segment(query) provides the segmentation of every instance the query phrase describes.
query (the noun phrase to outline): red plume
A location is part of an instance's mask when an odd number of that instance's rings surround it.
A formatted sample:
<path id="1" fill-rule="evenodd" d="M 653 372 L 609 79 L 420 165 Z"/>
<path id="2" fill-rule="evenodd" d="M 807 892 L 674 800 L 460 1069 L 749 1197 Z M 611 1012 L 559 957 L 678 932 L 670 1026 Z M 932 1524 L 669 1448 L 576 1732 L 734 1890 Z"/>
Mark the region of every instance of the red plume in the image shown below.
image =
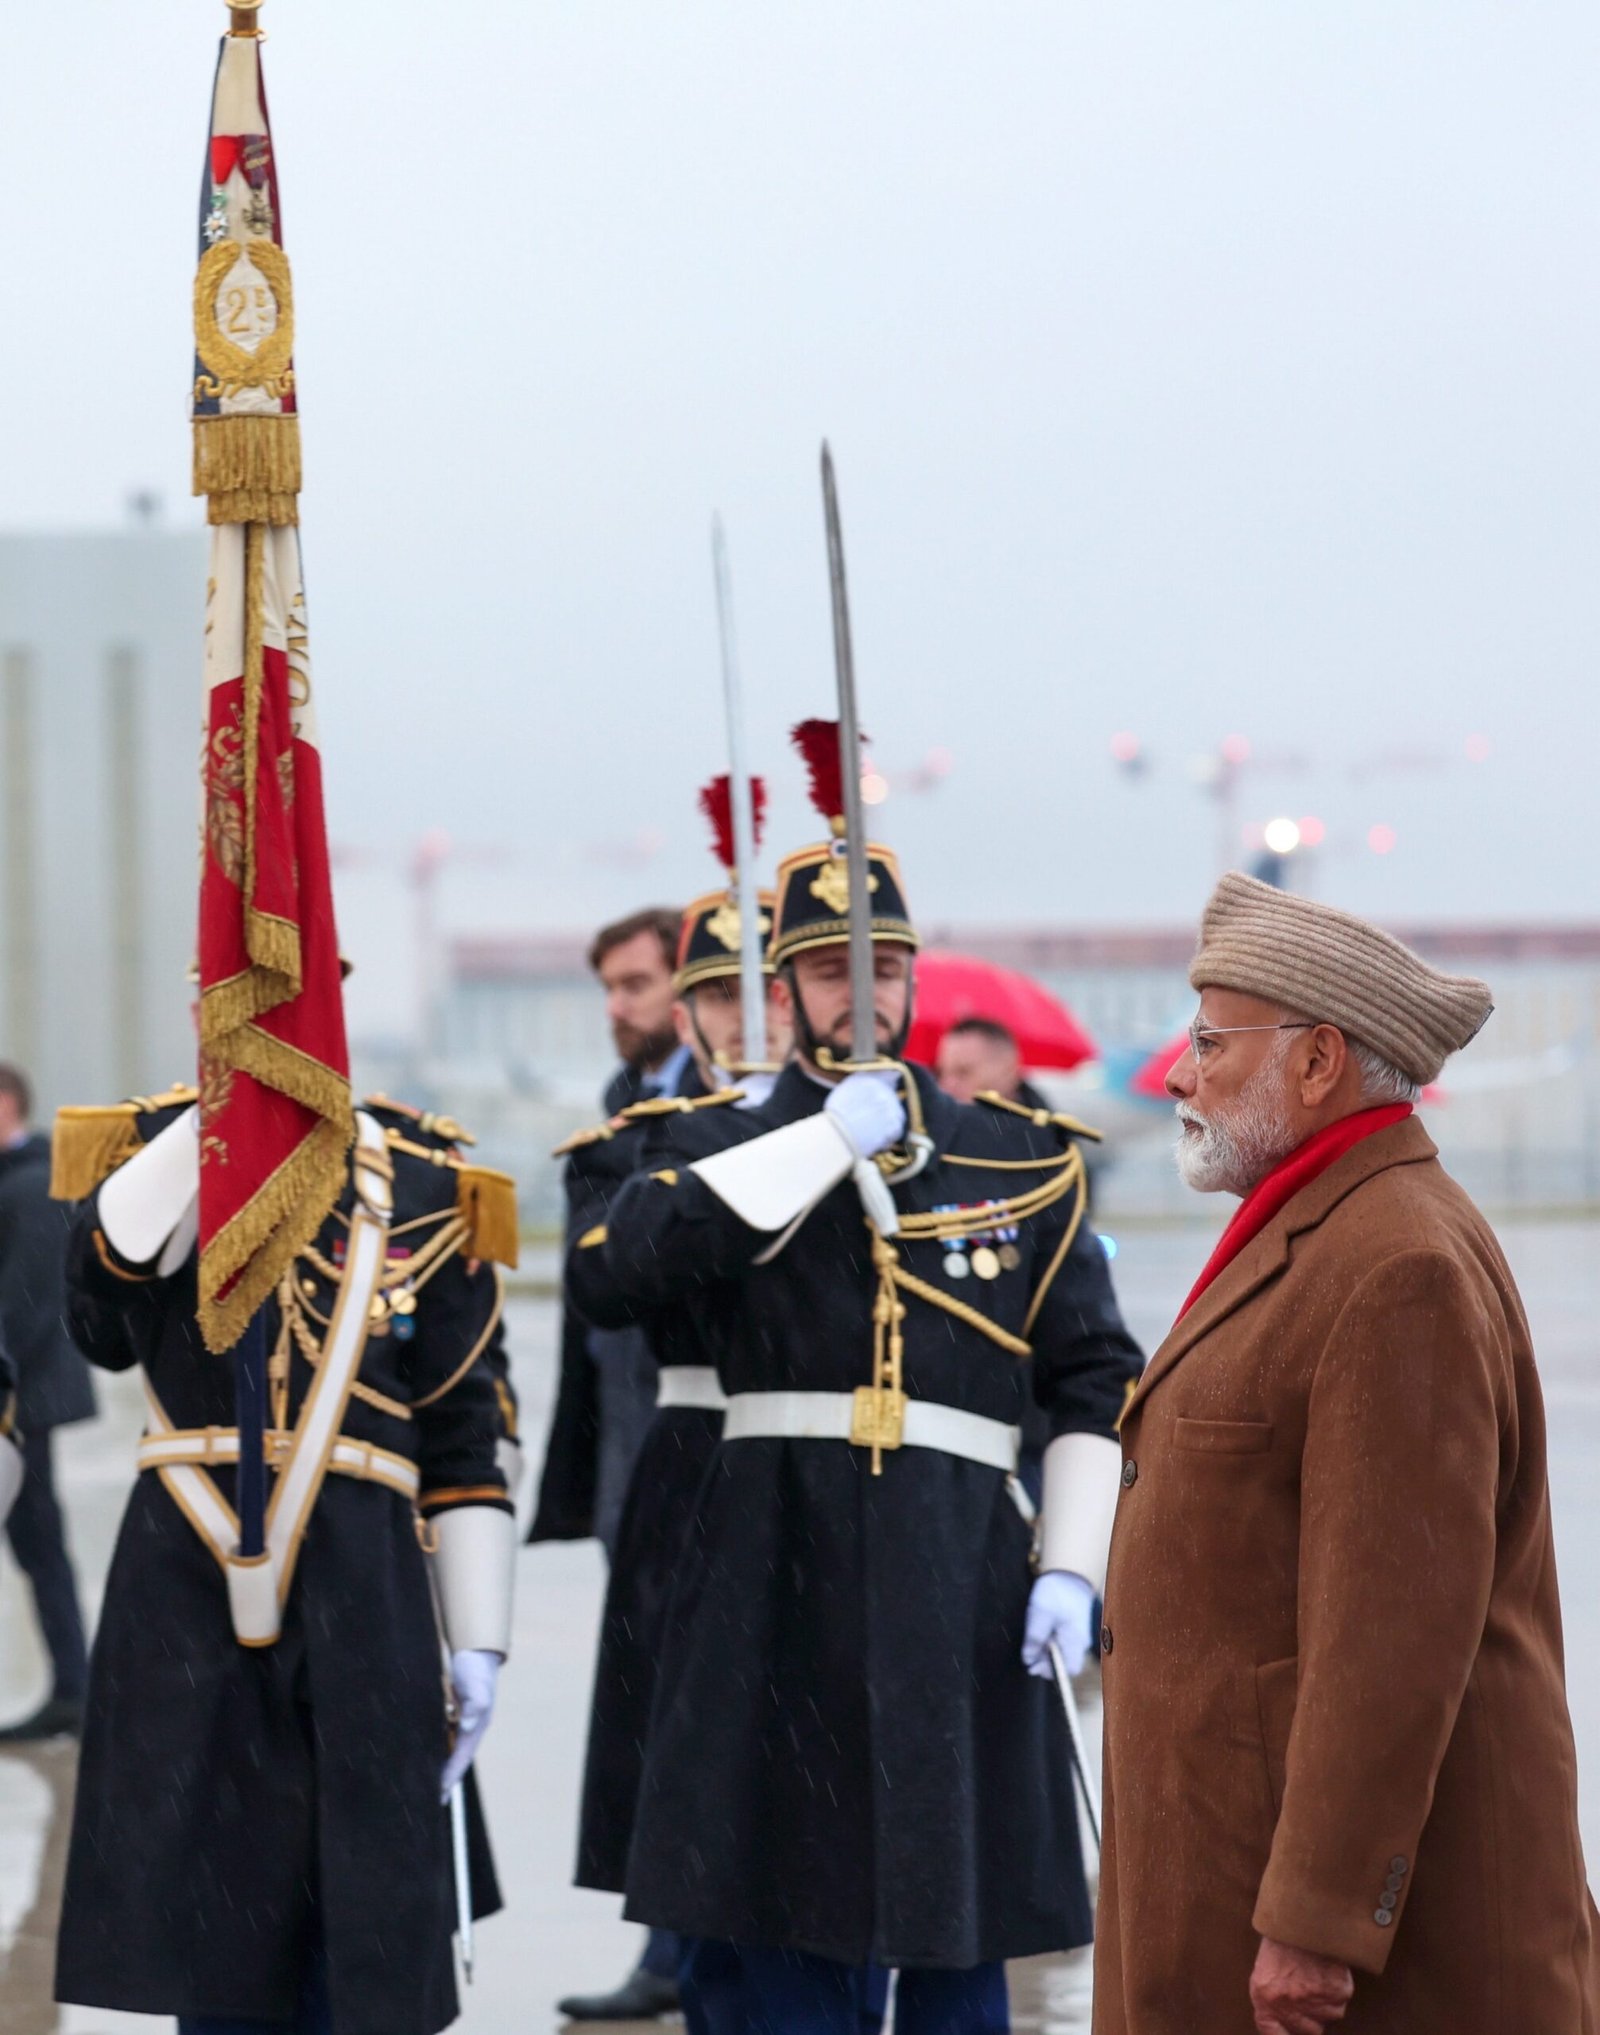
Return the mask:
<path id="1" fill-rule="evenodd" d="M 797 724 L 790 732 L 790 741 L 807 766 L 809 796 L 816 810 L 830 823 L 844 813 L 840 751 L 840 730 L 837 721 L 810 719 Z"/>
<path id="2" fill-rule="evenodd" d="M 710 781 L 699 793 L 699 806 L 712 828 L 714 854 L 725 869 L 731 870 L 737 865 L 730 776 L 723 774 Z M 753 812 L 753 844 L 758 850 L 761 840 L 766 808 L 766 790 L 763 778 L 753 777 L 750 781 Z"/>

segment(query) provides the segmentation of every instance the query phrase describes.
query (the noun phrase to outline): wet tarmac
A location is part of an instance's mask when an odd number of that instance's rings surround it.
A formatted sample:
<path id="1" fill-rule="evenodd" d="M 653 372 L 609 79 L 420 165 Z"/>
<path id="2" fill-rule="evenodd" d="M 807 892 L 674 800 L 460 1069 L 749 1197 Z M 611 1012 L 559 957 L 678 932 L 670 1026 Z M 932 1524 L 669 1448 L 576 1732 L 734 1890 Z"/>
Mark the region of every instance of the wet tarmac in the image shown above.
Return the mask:
<path id="1" fill-rule="evenodd" d="M 515 1657 L 479 1764 L 509 1910 L 479 1929 L 477 1976 L 458 2026 L 470 2035 L 542 2035 L 561 2024 L 552 2003 L 569 1990 L 603 1989 L 622 1978 L 636 1955 L 639 1932 L 620 1922 L 617 1901 L 570 1886 L 578 1782 L 603 1571 L 598 1549 L 589 1544 L 525 1550 L 518 1576 Z M 1567 1628 L 1569 1685 L 1579 1747 L 1584 1835 L 1590 1857 L 1600 1856 L 1600 1225 L 1508 1223 L 1501 1233 L 1533 1321 L 1549 1406 L 1551 1475 Z M 68 1746 L 0 1753 L 0 2029 L 7 2035 L 138 2035 L 164 2025 L 146 2018 L 51 2005 L 53 1938 L 70 1814 L 75 1755 Z M 141 1402 L 133 1379 L 102 1379 L 103 1419 L 58 1437 L 63 1483 L 88 1606 L 93 1611 L 126 1491 Z M 1116 1274 L 1130 1323 L 1152 1348 L 1205 1256 L 1212 1232 L 1190 1226 L 1121 1235 Z M 1012 1971 L 1016 2028 L 1065 2035 L 1087 2028 L 1088 1957 L 1035 1960 Z M 44 1672 L 19 1580 L 7 1557 L 0 1571 L 0 1720 L 23 1715 L 43 1694 Z M 547 1300 L 514 1302 L 512 1336 L 528 1434 L 540 1446 L 554 1381 L 555 1310 Z M 1079 1688 L 1091 1734 L 1098 1736 L 1098 1690 L 1092 1673 Z"/>

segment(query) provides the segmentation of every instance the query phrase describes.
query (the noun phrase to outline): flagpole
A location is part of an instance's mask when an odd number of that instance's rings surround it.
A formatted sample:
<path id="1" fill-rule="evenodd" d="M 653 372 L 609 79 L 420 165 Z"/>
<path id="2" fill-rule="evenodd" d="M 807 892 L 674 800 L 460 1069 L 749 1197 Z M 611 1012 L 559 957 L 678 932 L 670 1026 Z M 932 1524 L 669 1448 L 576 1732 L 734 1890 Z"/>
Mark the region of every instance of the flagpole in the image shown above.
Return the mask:
<path id="1" fill-rule="evenodd" d="M 239 1523 L 239 1554 L 246 1559 L 258 1558 L 265 1550 L 266 1473 L 265 1462 L 267 1335 L 266 1308 L 256 1312 L 235 1349 L 235 1415 L 239 1438 L 239 1458 L 236 1489 L 236 1506 Z"/>

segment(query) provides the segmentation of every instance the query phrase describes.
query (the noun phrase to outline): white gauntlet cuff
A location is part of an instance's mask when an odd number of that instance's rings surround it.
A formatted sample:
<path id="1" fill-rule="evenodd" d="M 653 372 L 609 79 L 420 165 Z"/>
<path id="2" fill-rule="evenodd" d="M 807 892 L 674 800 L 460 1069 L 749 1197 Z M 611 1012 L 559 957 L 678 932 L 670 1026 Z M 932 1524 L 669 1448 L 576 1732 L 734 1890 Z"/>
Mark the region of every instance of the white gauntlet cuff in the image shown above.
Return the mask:
<path id="1" fill-rule="evenodd" d="M 434 1516 L 430 1523 L 437 1540 L 431 1559 L 447 1646 L 451 1652 L 478 1651 L 509 1656 L 517 1524 L 512 1514 L 495 1507 L 477 1505 L 452 1508 Z"/>
<path id="2" fill-rule="evenodd" d="M 199 1190 L 199 1107 L 192 1105 L 104 1181 L 99 1193 L 98 1210 L 100 1225 L 109 1244 L 130 1265 L 150 1264 L 183 1222 Z"/>
<path id="3" fill-rule="evenodd" d="M 1056 1437 L 1047 1447 L 1043 1459 L 1044 1502 L 1039 1541 L 1040 1572 L 1063 1571 L 1077 1574 L 1089 1582 L 1098 1595 L 1103 1592 L 1112 1524 L 1121 1485 L 1121 1447 L 1119 1441 L 1091 1433 L 1072 1433 Z"/>
<path id="4" fill-rule="evenodd" d="M 808 1212 L 851 1173 L 857 1155 L 844 1133 L 824 1111 L 693 1163 L 689 1170 L 748 1226 L 762 1232 L 780 1232 Z"/>

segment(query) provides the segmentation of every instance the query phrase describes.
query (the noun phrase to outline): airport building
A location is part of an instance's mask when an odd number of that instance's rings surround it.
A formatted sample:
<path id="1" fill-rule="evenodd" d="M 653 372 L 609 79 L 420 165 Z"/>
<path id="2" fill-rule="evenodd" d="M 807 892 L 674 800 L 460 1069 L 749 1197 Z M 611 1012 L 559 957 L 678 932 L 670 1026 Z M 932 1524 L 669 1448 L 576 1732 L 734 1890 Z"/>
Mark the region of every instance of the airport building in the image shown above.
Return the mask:
<path id="1" fill-rule="evenodd" d="M 0 535 L 0 1056 L 27 1068 L 37 1085 L 43 1118 L 61 1101 L 101 1101 L 192 1076 L 194 1046 L 184 974 L 195 939 L 201 651 L 207 560 L 206 532 L 137 526 L 110 533 Z"/>

